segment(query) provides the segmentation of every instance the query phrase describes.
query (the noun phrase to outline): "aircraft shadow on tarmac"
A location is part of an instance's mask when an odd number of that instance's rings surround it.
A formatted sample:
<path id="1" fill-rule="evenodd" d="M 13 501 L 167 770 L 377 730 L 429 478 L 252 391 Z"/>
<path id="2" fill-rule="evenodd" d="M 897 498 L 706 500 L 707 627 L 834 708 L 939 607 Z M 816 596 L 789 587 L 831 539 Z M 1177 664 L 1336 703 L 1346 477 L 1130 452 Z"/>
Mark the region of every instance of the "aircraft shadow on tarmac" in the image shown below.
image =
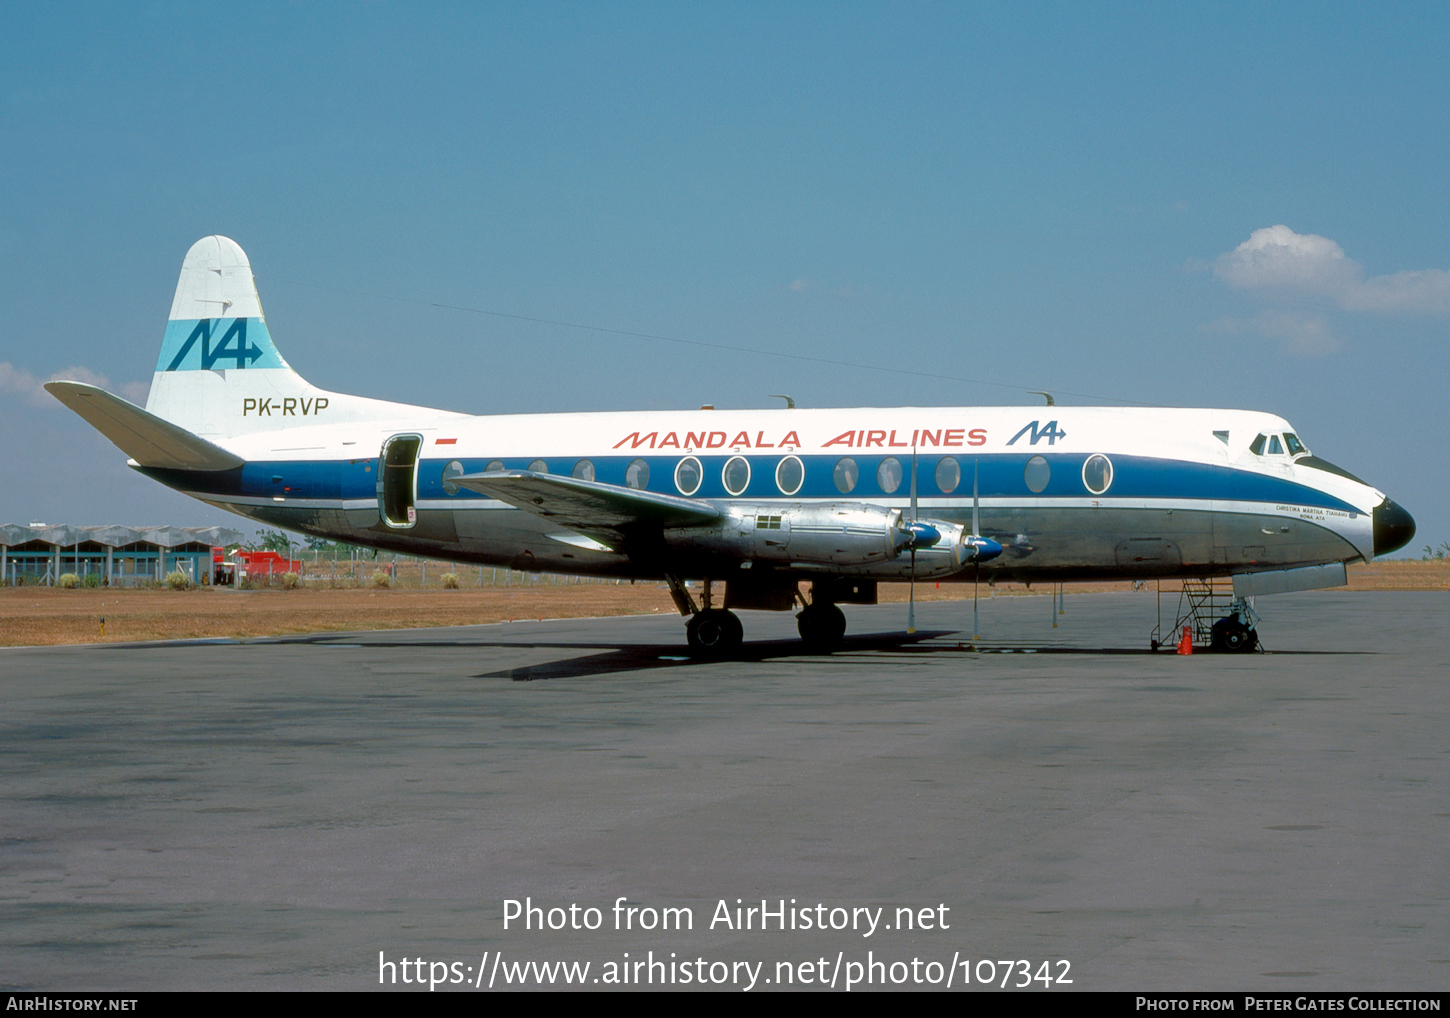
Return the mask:
<path id="1" fill-rule="evenodd" d="M 865 636 L 846 640 L 837 651 L 827 654 L 813 653 L 794 640 L 747 643 L 726 662 L 691 657 L 676 645 L 634 645 L 583 656 L 482 673 L 472 678 L 528 681 L 605 675 L 621 672 L 673 668 L 687 668 L 718 663 L 745 663 L 772 660 L 789 660 L 835 666 L 864 665 L 878 669 L 892 656 L 901 655 L 926 657 L 1008 655 L 1175 656 L 1172 648 L 1095 648 L 1052 646 L 973 646 L 970 640 L 957 640 L 954 633 L 921 633 L 913 638 L 897 636 Z M 1290 651 L 1273 653 L 1286 656 L 1361 654 L 1365 651 Z M 1238 654 L 1212 654 L 1213 658 L 1233 660 Z M 549 648 L 568 648 L 566 644 L 549 644 Z M 498 644 L 494 646 L 518 648 L 519 644 Z"/>
<path id="2" fill-rule="evenodd" d="M 795 639 L 746 642 L 728 659 L 695 658 L 677 643 L 635 643 L 610 645 L 597 641 L 478 640 L 458 633 L 457 637 L 410 639 L 395 631 L 375 636 L 367 632 L 312 634 L 244 640 L 226 639 L 111 644 L 104 649 L 123 650 L 196 648 L 198 644 L 309 645 L 324 647 L 352 646 L 373 649 L 536 649 L 561 652 L 594 650 L 586 654 L 475 674 L 471 678 L 528 681 L 595 676 L 668 668 L 690 668 L 721 663 L 744 663 L 788 660 L 841 667 L 860 664 L 878 669 L 892 657 L 942 658 L 952 656 L 1020 655 L 1157 656 L 1174 657 L 1174 649 L 1166 646 L 1154 651 L 1145 647 L 1095 647 L 998 641 L 974 643 L 959 630 L 922 630 L 915 634 L 869 634 L 847 637 L 836 651 L 822 655 Z M 1296 650 L 1266 652 L 1294 656 L 1341 656 L 1373 653 L 1361 650 Z M 1215 659 L 1237 659 L 1238 654 L 1212 654 Z"/>
<path id="3" fill-rule="evenodd" d="M 1048 655 L 1175 656 L 1171 648 L 1093 648 L 1058 646 L 1037 646 L 975 645 L 954 631 L 920 632 L 914 636 L 894 635 L 861 636 L 846 639 L 837 651 L 827 654 L 814 653 L 795 640 L 765 641 L 744 644 L 728 661 L 738 663 L 784 660 L 835 666 L 863 665 L 878 669 L 893 656 L 928 657 L 1043 654 Z M 719 662 L 691 657 L 677 645 L 630 645 L 588 655 L 477 674 L 472 678 L 529 681 L 604 675 L 621 672 L 701 666 Z M 1364 652 L 1289 651 L 1290 655 Z M 549 648 L 578 648 L 591 645 L 548 644 Z M 1215 658 L 1233 659 L 1240 655 L 1213 654 Z M 519 644 L 498 644 L 494 646 L 518 648 Z"/>

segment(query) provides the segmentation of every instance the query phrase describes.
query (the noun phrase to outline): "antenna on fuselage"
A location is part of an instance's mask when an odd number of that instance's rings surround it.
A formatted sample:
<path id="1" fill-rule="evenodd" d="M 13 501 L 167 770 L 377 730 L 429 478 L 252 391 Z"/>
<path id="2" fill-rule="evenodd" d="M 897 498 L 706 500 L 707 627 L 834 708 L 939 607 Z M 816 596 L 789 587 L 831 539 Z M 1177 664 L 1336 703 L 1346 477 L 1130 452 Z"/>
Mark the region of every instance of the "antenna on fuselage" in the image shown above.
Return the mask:
<path id="1" fill-rule="evenodd" d="M 1046 405 L 1050 407 L 1055 405 L 1055 400 L 1052 394 L 1048 392 L 1035 390 L 1026 390 L 1031 394 L 1043 395 L 1046 401 Z"/>
<path id="2" fill-rule="evenodd" d="M 786 401 L 788 409 L 796 409 L 796 404 L 794 400 L 791 396 L 783 394 L 770 394 L 770 398 L 780 398 Z"/>

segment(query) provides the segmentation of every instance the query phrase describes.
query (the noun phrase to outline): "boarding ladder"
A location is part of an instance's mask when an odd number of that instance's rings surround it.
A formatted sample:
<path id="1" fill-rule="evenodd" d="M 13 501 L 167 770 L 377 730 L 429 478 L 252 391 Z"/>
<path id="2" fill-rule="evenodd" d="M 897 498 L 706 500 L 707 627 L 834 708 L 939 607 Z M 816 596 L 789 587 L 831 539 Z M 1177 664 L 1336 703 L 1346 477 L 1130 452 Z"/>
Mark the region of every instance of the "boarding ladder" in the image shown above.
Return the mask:
<path id="1" fill-rule="evenodd" d="M 1215 622 L 1229 614 L 1235 598 L 1232 578 L 1184 579 L 1182 584 L 1175 622 L 1165 635 L 1163 628 L 1163 606 L 1161 581 L 1158 590 L 1158 624 L 1151 633 L 1152 648 L 1176 644 L 1185 626 L 1192 626 L 1194 646 L 1207 647 L 1212 643 L 1212 628 Z"/>

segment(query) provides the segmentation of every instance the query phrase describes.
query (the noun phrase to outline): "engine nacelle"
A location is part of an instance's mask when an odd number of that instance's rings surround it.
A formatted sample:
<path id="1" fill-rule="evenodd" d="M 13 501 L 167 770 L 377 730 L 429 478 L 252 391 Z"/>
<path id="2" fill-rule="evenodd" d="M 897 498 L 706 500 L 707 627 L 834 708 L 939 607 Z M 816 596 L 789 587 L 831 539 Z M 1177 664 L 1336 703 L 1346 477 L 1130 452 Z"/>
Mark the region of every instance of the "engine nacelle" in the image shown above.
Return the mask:
<path id="1" fill-rule="evenodd" d="M 904 521 L 901 510 L 856 502 L 799 504 L 730 504 L 727 517 L 712 526 L 667 529 L 664 539 L 671 549 L 724 556 L 790 569 L 907 580 L 912 573 L 910 548 L 916 544 L 916 577 L 923 580 L 956 574 L 974 560 L 974 546 L 962 525 L 939 520 Z"/>
<path id="2" fill-rule="evenodd" d="M 707 527 L 673 528 L 665 532 L 666 543 L 673 549 L 710 553 L 785 567 L 798 562 L 802 568 L 819 568 L 834 571 L 893 560 L 911 537 L 900 528 L 901 511 L 867 504 L 842 502 L 819 504 L 730 504 L 726 518 Z"/>

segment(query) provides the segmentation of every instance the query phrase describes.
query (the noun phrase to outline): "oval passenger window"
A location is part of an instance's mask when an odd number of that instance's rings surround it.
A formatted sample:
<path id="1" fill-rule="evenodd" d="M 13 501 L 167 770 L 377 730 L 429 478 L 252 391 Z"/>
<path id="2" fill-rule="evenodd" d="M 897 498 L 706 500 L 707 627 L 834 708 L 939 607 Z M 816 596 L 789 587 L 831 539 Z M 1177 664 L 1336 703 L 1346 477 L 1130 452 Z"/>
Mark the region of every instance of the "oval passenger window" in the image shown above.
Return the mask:
<path id="1" fill-rule="evenodd" d="M 881 491 L 886 494 L 893 494 L 899 487 L 903 477 L 901 462 L 894 457 L 887 457 L 879 464 L 877 472 L 877 481 Z"/>
<path id="2" fill-rule="evenodd" d="M 776 470 L 776 482 L 779 489 L 784 495 L 795 495 L 802 486 L 804 478 L 804 468 L 800 458 L 793 456 L 789 456 L 782 459 L 779 463 Z"/>
<path id="3" fill-rule="evenodd" d="M 935 472 L 935 481 L 940 492 L 947 494 L 953 493 L 960 484 L 961 476 L 960 465 L 954 457 L 945 457 L 938 462 Z"/>
<path id="4" fill-rule="evenodd" d="M 694 457 L 686 457 L 677 464 L 674 477 L 677 488 L 683 495 L 693 495 L 699 488 L 703 480 L 703 471 L 700 461 Z"/>
<path id="5" fill-rule="evenodd" d="M 455 460 L 448 463 L 442 471 L 442 487 L 449 496 L 457 495 L 462 488 L 452 479 L 463 475 L 464 471 L 461 462 Z"/>
<path id="6" fill-rule="evenodd" d="M 749 484 L 750 478 L 750 465 L 743 457 L 732 457 L 726 464 L 722 472 L 722 480 L 727 491 L 732 495 L 739 495 L 745 491 Z"/>
<path id="7" fill-rule="evenodd" d="M 1050 465 L 1044 457 L 1038 455 L 1031 457 L 1024 468 L 1024 481 L 1029 490 L 1035 493 L 1040 493 L 1046 488 L 1050 480 L 1051 472 Z"/>
<path id="8" fill-rule="evenodd" d="M 1113 470 L 1110 460 L 1105 456 L 1098 453 L 1088 458 L 1083 467 L 1083 481 L 1088 490 L 1094 494 L 1103 494 L 1110 487 L 1113 477 Z"/>

